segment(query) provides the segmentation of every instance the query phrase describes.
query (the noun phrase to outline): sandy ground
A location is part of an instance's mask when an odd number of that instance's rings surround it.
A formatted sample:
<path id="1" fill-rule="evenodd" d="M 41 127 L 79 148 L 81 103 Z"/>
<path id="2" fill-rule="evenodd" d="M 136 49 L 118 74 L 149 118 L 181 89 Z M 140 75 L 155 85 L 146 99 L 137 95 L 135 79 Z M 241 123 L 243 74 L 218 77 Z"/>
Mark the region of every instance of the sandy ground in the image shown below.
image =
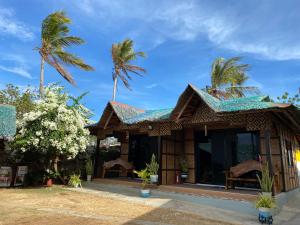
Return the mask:
<path id="1" fill-rule="evenodd" d="M 168 224 L 181 224 L 226 225 L 230 225 L 230 223 L 205 218 L 196 214 L 177 211 L 175 207 L 173 209 L 147 205 L 135 202 L 125 201 L 103 196 L 97 196 L 87 193 L 76 192 L 66 188 L 57 186 L 50 188 L 16 189 L 0 189 L 0 225 L 9 224 L 29 224 L 27 225 L 49 224 L 53 225 L 70 224 L 75 225 L 80 224 L 84 225 L 97 224 L 141 224 L 145 225 Z"/>

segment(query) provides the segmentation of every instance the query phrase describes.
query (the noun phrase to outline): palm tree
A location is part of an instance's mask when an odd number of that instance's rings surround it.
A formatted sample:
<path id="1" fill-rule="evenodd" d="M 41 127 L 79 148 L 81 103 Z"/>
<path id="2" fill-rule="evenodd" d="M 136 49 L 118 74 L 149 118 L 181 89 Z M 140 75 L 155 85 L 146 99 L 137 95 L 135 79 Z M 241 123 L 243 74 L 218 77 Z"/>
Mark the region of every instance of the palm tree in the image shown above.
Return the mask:
<path id="1" fill-rule="evenodd" d="M 211 76 L 211 87 L 208 88 L 208 92 L 216 97 L 220 98 L 239 97 L 244 96 L 246 91 L 257 91 L 256 87 L 244 87 L 243 84 L 247 81 L 248 77 L 246 72 L 249 68 L 249 64 L 238 64 L 242 57 L 234 57 L 227 60 L 223 58 L 218 58 L 214 61 L 212 65 Z M 225 89 L 222 89 L 222 86 L 225 86 Z"/>
<path id="2" fill-rule="evenodd" d="M 86 71 L 90 71 L 94 69 L 90 66 L 84 63 L 84 61 L 75 55 L 65 51 L 65 48 L 74 45 L 80 45 L 85 42 L 80 38 L 75 36 L 69 36 L 69 29 L 68 24 L 71 24 L 71 19 L 67 17 L 63 11 L 59 11 L 53 13 L 49 15 L 44 19 L 42 23 L 41 36 L 41 47 L 37 48 L 41 56 L 40 84 L 40 95 L 43 96 L 44 88 L 44 66 L 45 62 L 54 67 L 61 76 L 74 86 L 76 84 L 72 76 L 62 65 L 69 65 L 77 67 Z"/>
<path id="3" fill-rule="evenodd" d="M 112 76 L 114 83 L 112 101 L 115 101 L 116 97 L 116 92 L 118 80 L 118 78 L 120 78 L 127 89 L 131 90 L 130 85 L 128 80 L 131 80 L 132 78 L 129 73 L 133 73 L 137 75 L 142 76 L 143 75 L 141 74 L 146 72 L 144 68 L 134 65 L 131 64 L 133 60 L 135 60 L 139 57 L 145 57 L 145 53 L 140 51 L 141 52 L 135 52 L 133 48 L 133 41 L 129 39 L 125 39 L 123 42 L 117 43 L 112 45 L 112 47 L 111 51 L 113 64 L 114 68 L 113 69 Z"/>

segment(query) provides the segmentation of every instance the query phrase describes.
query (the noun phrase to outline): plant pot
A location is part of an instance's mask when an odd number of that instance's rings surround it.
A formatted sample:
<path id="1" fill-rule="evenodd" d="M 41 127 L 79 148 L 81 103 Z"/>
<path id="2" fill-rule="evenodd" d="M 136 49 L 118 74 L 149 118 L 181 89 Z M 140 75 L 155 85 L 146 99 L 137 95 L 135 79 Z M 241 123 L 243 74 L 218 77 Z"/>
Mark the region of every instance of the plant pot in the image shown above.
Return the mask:
<path id="1" fill-rule="evenodd" d="M 48 179 L 46 183 L 47 187 L 51 187 L 53 184 L 53 183 L 52 179 Z"/>
<path id="2" fill-rule="evenodd" d="M 272 216 L 272 210 L 271 208 L 267 208 L 261 207 L 257 209 L 259 210 L 259 216 L 265 218 L 270 218 L 268 217 Z"/>
<path id="3" fill-rule="evenodd" d="M 188 175 L 188 173 L 182 172 L 181 175 L 182 180 L 183 179 L 187 179 Z"/>
<path id="4" fill-rule="evenodd" d="M 87 175 L 87 181 L 90 182 L 91 182 L 92 175 Z"/>
<path id="5" fill-rule="evenodd" d="M 151 183 L 157 183 L 158 181 L 158 175 L 150 175 L 150 179 Z"/>
<path id="6" fill-rule="evenodd" d="M 272 192 L 262 192 L 262 194 L 263 196 L 272 197 Z"/>
<path id="7" fill-rule="evenodd" d="M 140 191 L 141 197 L 147 198 L 148 197 L 152 194 L 151 193 L 150 189 L 141 189 Z"/>

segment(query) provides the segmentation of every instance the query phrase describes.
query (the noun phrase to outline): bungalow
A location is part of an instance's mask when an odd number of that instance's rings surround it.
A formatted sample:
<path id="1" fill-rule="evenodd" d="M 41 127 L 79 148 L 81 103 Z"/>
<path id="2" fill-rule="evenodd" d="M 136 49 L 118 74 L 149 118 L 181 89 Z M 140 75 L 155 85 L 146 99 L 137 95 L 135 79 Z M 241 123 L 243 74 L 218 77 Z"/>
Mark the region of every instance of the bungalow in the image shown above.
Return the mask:
<path id="1" fill-rule="evenodd" d="M 153 153 L 157 156 L 160 166 L 159 176 L 160 184 L 175 184 L 177 175 L 180 171 L 180 161 L 184 158 L 187 163 L 189 174 L 186 182 L 214 185 L 225 185 L 224 171 L 247 160 L 261 160 L 269 162 L 270 171 L 275 177 L 274 191 L 278 193 L 293 190 L 299 186 L 295 157 L 295 152 L 299 148 L 300 138 L 300 110 L 291 104 L 273 103 L 268 96 L 257 96 L 238 98 L 226 100 L 219 100 L 206 92 L 189 84 L 179 98 L 175 107 L 170 109 L 148 110 L 141 109 L 118 102 L 109 102 L 105 108 L 99 122 L 89 127 L 90 131 L 100 140 L 108 136 L 114 136 L 118 138 L 121 144 L 121 158 L 126 161 L 131 162 L 137 170 L 144 168 Z M 258 185 L 245 182 L 245 187 L 251 187 Z"/>

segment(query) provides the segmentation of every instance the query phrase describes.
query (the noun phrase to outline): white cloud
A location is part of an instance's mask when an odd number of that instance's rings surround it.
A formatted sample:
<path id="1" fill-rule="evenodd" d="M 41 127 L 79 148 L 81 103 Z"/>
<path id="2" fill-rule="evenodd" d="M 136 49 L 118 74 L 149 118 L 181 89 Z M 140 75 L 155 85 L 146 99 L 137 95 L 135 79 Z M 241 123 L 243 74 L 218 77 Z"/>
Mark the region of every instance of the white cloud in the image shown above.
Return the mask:
<path id="1" fill-rule="evenodd" d="M 144 87 L 148 88 L 146 89 L 151 89 L 157 87 L 159 85 L 156 83 L 152 83 L 154 84 L 150 84 Z"/>
<path id="2" fill-rule="evenodd" d="M 30 74 L 25 68 L 21 67 L 8 67 L 0 65 L 0 70 L 6 71 L 12 73 L 28 78 L 32 79 L 30 78 L 32 78 Z"/>
<path id="3" fill-rule="evenodd" d="M 283 60 L 300 59 L 300 38 L 300 28 L 297 23 L 300 18 L 297 5 L 297 1 L 291 3 L 264 1 L 264 3 L 256 4 L 255 1 L 247 1 L 237 2 L 231 5 L 224 1 L 199 1 L 193 0 L 181 1 L 171 0 L 159 1 L 159 8 L 157 2 L 153 1 L 146 2 L 137 0 L 127 1 L 86 0 L 77 6 L 97 24 L 106 24 L 100 29 L 106 29 L 110 31 L 119 30 L 120 26 L 130 27 L 129 34 L 134 34 L 137 42 L 155 48 L 168 40 L 187 41 L 197 41 L 201 38 L 205 37 L 217 47 L 234 51 L 238 54 L 249 53 L 268 59 L 277 60 Z M 152 45 L 148 43 L 152 41 Z"/>
<path id="4" fill-rule="evenodd" d="M 18 21 L 13 17 L 15 17 L 15 13 L 12 9 L 2 8 L 0 10 L 0 35 L 6 35 L 13 36 L 23 41 L 26 41 L 33 40 L 34 36 L 33 32 L 31 32 L 30 28 L 22 22 Z"/>
<path id="5" fill-rule="evenodd" d="M 32 79 L 32 77 L 29 72 L 29 67 L 25 58 L 20 55 L 8 54 L 0 54 L 0 70 L 1 70 L 19 75 L 26 78 Z"/>

